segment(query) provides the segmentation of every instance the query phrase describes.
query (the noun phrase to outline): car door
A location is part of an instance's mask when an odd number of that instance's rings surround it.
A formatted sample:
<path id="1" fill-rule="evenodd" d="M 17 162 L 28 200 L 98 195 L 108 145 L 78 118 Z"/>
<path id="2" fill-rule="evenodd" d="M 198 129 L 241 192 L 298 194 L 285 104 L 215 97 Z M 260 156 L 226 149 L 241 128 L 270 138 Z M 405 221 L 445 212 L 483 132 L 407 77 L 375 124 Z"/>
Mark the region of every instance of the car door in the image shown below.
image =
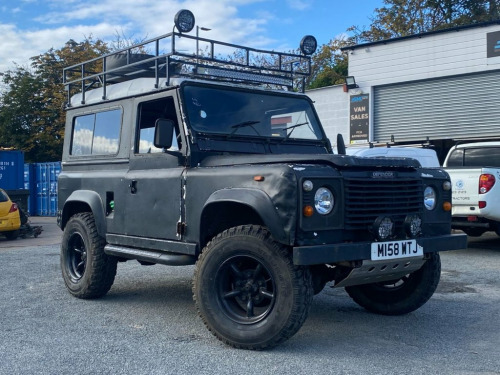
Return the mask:
<path id="1" fill-rule="evenodd" d="M 121 210 L 125 216 L 123 222 L 123 233 L 129 236 L 157 239 L 178 240 L 177 227 L 181 220 L 182 176 L 184 169 L 182 162 L 181 145 L 176 142 L 179 138 L 179 121 L 176 109 L 177 102 L 173 94 L 151 100 L 137 100 L 137 121 L 135 135 L 133 141 L 133 151 L 130 156 L 129 170 L 122 184 L 124 190 L 124 206 Z M 161 118 L 173 120 L 176 125 L 172 147 L 167 150 L 159 149 L 154 146 L 154 128 L 156 120 Z"/>

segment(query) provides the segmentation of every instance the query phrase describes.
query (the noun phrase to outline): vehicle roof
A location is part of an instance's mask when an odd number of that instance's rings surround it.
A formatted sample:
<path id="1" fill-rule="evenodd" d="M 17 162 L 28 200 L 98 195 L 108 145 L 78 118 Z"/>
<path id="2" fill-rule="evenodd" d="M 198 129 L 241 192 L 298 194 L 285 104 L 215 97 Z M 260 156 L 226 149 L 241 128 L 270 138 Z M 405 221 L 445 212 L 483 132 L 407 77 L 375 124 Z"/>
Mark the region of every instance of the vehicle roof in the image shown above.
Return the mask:
<path id="1" fill-rule="evenodd" d="M 107 95 L 104 101 L 102 97 L 102 89 L 98 88 L 86 91 L 85 96 L 85 103 L 82 104 L 83 93 L 77 93 L 71 97 L 70 108 L 72 108 L 107 102 L 114 100 L 137 96 L 150 93 L 154 93 L 179 86 L 184 82 L 200 83 L 224 87 L 244 88 L 258 91 L 271 92 L 275 92 L 281 94 L 302 96 L 308 98 L 308 96 L 299 92 L 279 90 L 273 90 L 263 87 L 232 83 L 227 82 L 225 83 L 207 80 L 182 78 L 171 78 L 169 87 L 166 79 L 160 79 L 160 84 L 158 88 L 155 87 L 156 78 L 136 78 L 136 79 L 118 83 L 111 85 L 107 88 Z"/>
<path id="2" fill-rule="evenodd" d="M 464 148 L 478 147 L 482 148 L 491 147 L 500 147 L 500 141 L 491 141 L 487 142 L 483 142 L 469 143 L 459 144 L 454 147 L 454 149 L 457 148 L 459 149 Z"/>

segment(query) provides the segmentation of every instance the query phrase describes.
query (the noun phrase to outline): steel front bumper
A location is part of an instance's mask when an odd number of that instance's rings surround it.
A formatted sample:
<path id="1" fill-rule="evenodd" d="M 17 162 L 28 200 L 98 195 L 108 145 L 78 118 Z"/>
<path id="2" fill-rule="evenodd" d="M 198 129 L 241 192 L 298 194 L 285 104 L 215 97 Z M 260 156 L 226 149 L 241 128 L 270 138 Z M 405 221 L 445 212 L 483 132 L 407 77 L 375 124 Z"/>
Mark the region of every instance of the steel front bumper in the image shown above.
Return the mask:
<path id="1" fill-rule="evenodd" d="M 348 243 L 293 247 L 293 261 L 295 265 L 310 265 L 334 263 L 345 261 L 371 260 L 371 242 L 362 242 L 360 243 Z M 467 248 L 467 235 L 463 234 L 453 234 L 438 236 L 417 238 L 418 245 L 422 246 L 424 253 L 429 253 L 463 249 Z"/>

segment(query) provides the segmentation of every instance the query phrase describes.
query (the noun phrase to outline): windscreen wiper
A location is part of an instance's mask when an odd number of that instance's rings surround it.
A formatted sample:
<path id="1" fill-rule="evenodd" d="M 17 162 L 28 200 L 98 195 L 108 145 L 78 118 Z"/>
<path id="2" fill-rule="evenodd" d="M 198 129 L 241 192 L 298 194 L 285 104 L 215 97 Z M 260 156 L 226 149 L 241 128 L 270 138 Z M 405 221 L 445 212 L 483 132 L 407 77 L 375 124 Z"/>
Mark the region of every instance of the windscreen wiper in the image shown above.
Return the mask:
<path id="1" fill-rule="evenodd" d="M 300 127 L 305 125 L 309 125 L 309 122 L 304 122 L 291 126 L 287 127 L 283 129 L 281 129 L 286 131 L 291 130 L 290 133 L 288 133 L 282 141 L 283 142 L 289 139 L 289 138 L 295 129 L 295 128 Z"/>
<path id="2" fill-rule="evenodd" d="M 246 121 L 230 126 L 230 127 L 234 129 L 230 134 L 231 135 L 232 135 L 240 128 L 247 127 L 251 127 L 256 133 L 256 134 L 260 136 L 260 134 L 255 128 L 253 125 L 260 123 L 260 121 L 252 120 L 248 121 Z"/>

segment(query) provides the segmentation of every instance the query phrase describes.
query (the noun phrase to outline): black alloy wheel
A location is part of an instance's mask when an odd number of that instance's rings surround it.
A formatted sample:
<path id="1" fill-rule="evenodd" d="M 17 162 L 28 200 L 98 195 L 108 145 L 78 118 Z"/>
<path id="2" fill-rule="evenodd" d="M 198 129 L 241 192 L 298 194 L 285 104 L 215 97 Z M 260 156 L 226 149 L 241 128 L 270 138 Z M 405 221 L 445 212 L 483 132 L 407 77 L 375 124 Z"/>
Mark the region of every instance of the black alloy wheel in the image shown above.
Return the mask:
<path id="1" fill-rule="evenodd" d="M 66 286 L 69 292 L 76 297 L 85 299 L 98 298 L 103 296 L 108 292 L 112 285 L 116 274 L 117 264 L 117 259 L 104 253 L 105 240 L 98 233 L 93 214 L 89 212 L 84 212 L 76 214 L 70 218 L 65 227 L 61 243 L 61 256 L 60 260 L 62 275 Z"/>
<path id="2" fill-rule="evenodd" d="M 72 279 L 76 281 L 80 280 L 83 276 L 85 272 L 87 260 L 87 253 L 82 235 L 78 232 L 74 232 L 71 236 L 68 242 L 68 255 L 66 259 L 67 264 L 66 266 Z"/>
<path id="3" fill-rule="evenodd" d="M 313 295 L 313 289 L 310 270 L 306 267 L 294 265 L 289 248 L 275 241 L 267 229 L 256 225 L 243 225 L 226 230 L 219 234 L 206 245 L 196 264 L 193 281 L 193 294 L 198 313 L 210 331 L 223 342 L 237 348 L 260 350 L 275 346 L 293 336 L 300 328 L 306 319 L 309 311 Z"/>
<path id="4" fill-rule="evenodd" d="M 244 324 L 256 323 L 266 318 L 274 306 L 276 299 L 276 288 L 274 279 L 270 272 L 259 260 L 252 256 L 236 256 L 229 259 L 220 266 L 216 274 L 217 295 L 218 301 L 224 313 L 232 320 L 237 323 Z"/>

